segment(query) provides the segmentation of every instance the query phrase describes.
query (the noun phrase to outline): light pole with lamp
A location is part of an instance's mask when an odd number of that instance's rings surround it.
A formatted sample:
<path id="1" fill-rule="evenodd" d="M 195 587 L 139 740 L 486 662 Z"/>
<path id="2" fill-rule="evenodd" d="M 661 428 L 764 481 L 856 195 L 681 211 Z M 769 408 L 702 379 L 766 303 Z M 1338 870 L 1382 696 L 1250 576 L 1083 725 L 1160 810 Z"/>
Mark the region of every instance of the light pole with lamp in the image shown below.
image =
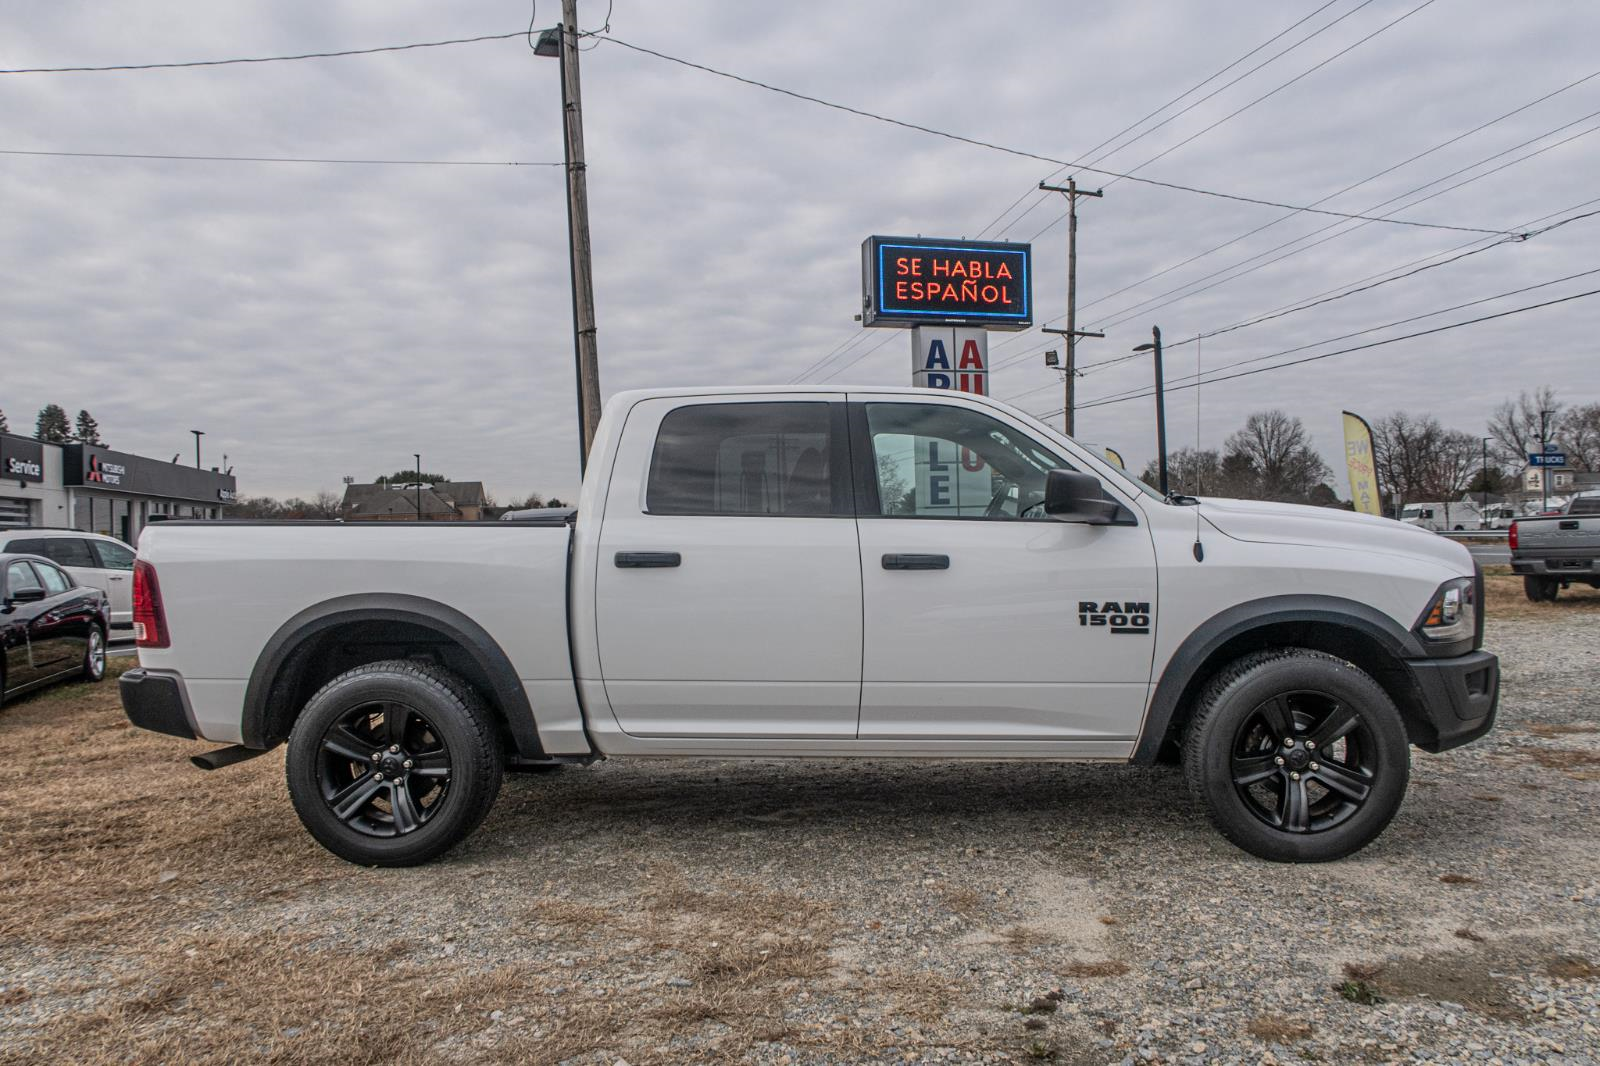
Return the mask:
<path id="1" fill-rule="evenodd" d="M 1547 449 L 1548 419 L 1550 415 L 1554 414 L 1554 410 L 1540 410 L 1540 466 L 1542 497 L 1541 511 L 1549 511 L 1549 475 L 1545 457 Z"/>
<path id="2" fill-rule="evenodd" d="M 1159 490 L 1165 496 L 1169 494 L 1168 468 L 1164 406 L 1164 389 L 1161 332 L 1158 326 L 1152 326 L 1152 341 L 1135 347 L 1132 352 L 1152 351 L 1154 358 L 1155 398 L 1158 452 Z"/>
<path id="3" fill-rule="evenodd" d="M 414 457 L 416 461 L 416 474 L 417 478 L 416 493 L 416 501 L 417 519 L 420 523 L 423 517 L 422 512 L 422 483 L 421 472 L 420 453 L 414 453 Z"/>
<path id="4" fill-rule="evenodd" d="M 196 453 L 196 465 L 197 469 L 201 467 L 201 442 L 200 438 L 205 435 L 204 431 L 192 429 L 190 432 L 195 435 Z"/>
<path id="5" fill-rule="evenodd" d="M 1487 446 L 1492 437 L 1485 437 L 1481 439 L 1482 453 L 1481 469 L 1480 473 L 1481 491 L 1480 530 L 1489 528 L 1489 521 L 1487 516 L 1488 504 Z"/>

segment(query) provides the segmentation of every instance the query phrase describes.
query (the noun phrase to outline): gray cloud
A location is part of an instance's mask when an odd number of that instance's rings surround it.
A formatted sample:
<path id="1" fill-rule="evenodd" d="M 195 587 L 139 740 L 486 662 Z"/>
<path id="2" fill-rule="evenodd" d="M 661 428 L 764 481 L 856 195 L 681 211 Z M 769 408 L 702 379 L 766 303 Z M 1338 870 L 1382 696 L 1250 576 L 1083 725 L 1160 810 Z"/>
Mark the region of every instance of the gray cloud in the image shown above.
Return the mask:
<path id="1" fill-rule="evenodd" d="M 49 401 L 93 410 L 114 445 L 158 456 L 187 450 L 188 428 L 208 429 L 207 457 L 235 462 L 246 492 L 307 493 L 402 466 L 420 448 L 430 469 L 485 480 L 504 497 L 534 489 L 570 496 L 577 482 L 565 220 L 560 170 L 194 163 L 0 157 L 0 308 L 5 320 L 3 407 L 17 428 Z M 973 234 L 1051 167 L 841 115 L 603 44 L 582 55 L 604 390 L 686 383 L 780 383 L 858 332 L 859 242 L 870 233 Z M 612 27 L 623 38 L 816 95 L 1063 158 L 1089 148 L 1313 9 L 1309 3 L 1062 5 L 995 3 L 648 4 L 618 0 Z M 556 67 L 513 40 L 429 51 L 212 70 L 0 78 L 7 127 L 0 148 L 543 161 L 560 159 Z M 1153 178 L 1307 203 L 1600 67 L 1588 46 L 1600 30 L 1593 4 L 1443 0 L 1149 167 Z M 1427 409 L 1472 432 L 1504 396 L 1547 381 L 1575 400 L 1600 390 L 1594 345 L 1600 302 L 1577 302 L 1549 311 L 1209 387 L 1200 396 L 1199 438 L 1213 445 L 1253 409 L 1276 405 L 1304 416 L 1325 453 L 1338 453 L 1338 410 Z M 38 3 L 12 16 L 0 65 L 23 66 L 259 55 L 504 32 L 527 24 L 524 3 L 287 3 L 201 6 L 139 0 L 106 10 Z M 1116 298 L 1096 299 L 1282 213 L 1121 181 L 1082 210 L 1080 279 L 1083 325 L 1327 224 L 1304 214 Z M 1202 346 L 1205 366 L 1220 366 L 1592 267 L 1597 219 Z M 1157 323 L 1176 341 L 1468 240 L 1471 235 L 1352 224 L 1348 235 L 1167 307 L 1140 311 L 1079 351 L 1085 364 L 1123 354 Z M 1592 196 L 1599 133 L 1404 212 L 1404 217 L 1501 229 Z M 1600 108 L 1600 79 L 1331 202 L 1353 212 Z M 1382 0 L 1105 163 L 1132 167 L 1415 6 Z M 1117 445 L 1137 464 L 1154 453 L 1148 400 L 1086 410 L 1080 435 Z M 1065 237 L 1059 225 L 1038 239 L 1037 305 L 1052 322 L 1064 311 Z M 908 341 L 898 335 L 830 382 L 906 383 Z M 1090 400 L 1144 384 L 1149 366 L 1133 360 L 1084 377 L 1079 395 Z M 1036 356 L 995 374 L 1002 398 L 1052 382 Z M 1420 327 L 1600 286 L 1573 283 L 1421 323 Z M 1195 392 L 1172 400 L 1173 440 L 1194 439 Z M 1024 239 L 1060 211 L 1047 204 L 1006 233 Z M 1036 412 L 1060 407 L 1056 388 L 1023 399 Z M 1168 374 L 1192 372 L 1196 349 L 1175 350 Z M 998 348 L 996 360 L 1037 346 L 1033 335 Z M 1343 0 L 1283 43 L 1356 5 Z M 584 0 L 584 22 L 598 24 L 604 5 Z"/>

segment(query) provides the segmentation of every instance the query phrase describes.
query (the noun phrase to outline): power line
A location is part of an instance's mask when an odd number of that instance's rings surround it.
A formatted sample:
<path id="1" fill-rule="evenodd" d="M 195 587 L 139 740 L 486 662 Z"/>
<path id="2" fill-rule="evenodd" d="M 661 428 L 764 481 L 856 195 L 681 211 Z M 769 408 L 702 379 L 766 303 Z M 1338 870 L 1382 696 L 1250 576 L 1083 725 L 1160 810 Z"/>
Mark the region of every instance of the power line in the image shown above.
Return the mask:
<path id="1" fill-rule="evenodd" d="M 1084 155 L 1092 156 L 1107 146 L 1216 79 L 1316 16 L 1340 0 L 1328 0 L 1321 6 L 1195 85 L 1091 148 Z M 1216 92 L 1222 91 L 1307 41 L 1336 23 L 1330 23 L 1220 88 Z M 1000 222 L 1019 204 L 1037 191 L 1037 186 L 1031 185 L 993 220 L 975 235 L 980 238 Z M 1096 158 L 1091 158 L 1090 163 L 1096 163 L 1153 132 L 1159 125 L 1141 133 L 1137 138 Z M 1004 228 L 1009 229 L 1039 205 L 1048 199 L 1047 195 L 1039 194 L 1035 203 Z M 1059 168 L 1044 180 L 1052 180 L 1068 168 Z M 1160 125 L 1187 112 L 1187 108 Z M 1212 93 L 1196 103 L 1202 103 L 1216 93 Z"/>
<path id="2" fill-rule="evenodd" d="M 1423 0 L 1422 3 L 1380 27 L 1371 33 L 1254 99 L 1188 137 L 1169 147 L 1129 171 L 1130 176 L 1211 131 L 1352 51 L 1433 4 L 1437 0 Z M 1057 218 L 1033 235 L 1029 241 L 1035 240 L 1062 220 Z M 1114 184 L 1117 178 L 1107 183 Z"/>
<path id="3" fill-rule="evenodd" d="M 370 159 L 207 155 L 58 151 L 0 149 L 0 155 L 27 157 L 53 157 L 103 159 L 275 163 L 424 166 L 506 167 L 564 167 L 564 163 L 552 162 L 461 160 Z"/>
<path id="4" fill-rule="evenodd" d="M 1276 364 L 1204 379 L 1166 388 L 1167 392 L 1182 391 L 1200 386 L 1282 369 L 1324 359 L 1366 350 L 1500 319 L 1600 294 L 1600 288 L 1442 326 Z M 1104 406 L 1153 395 L 1153 388 L 1134 394 L 1105 398 L 1080 405 L 1080 409 Z M 1038 417 L 1047 418 L 1055 416 L 1050 414 Z"/>
<path id="5" fill-rule="evenodd" d="M 1332 223 L 1134 304 L 1113 312 L 1101 320 L 1101 328 L 1106 329 L 1179 302 L 1359 230 L 1367 223 L 1355 225 L 1298 248 L 1293 246 L 1340 227 L 1343 223 Z M 1509 161 L 1496 169 L 1470 177 L 1394 209 L 1396 211 L 1406 210 L 1477 181 L 1503 173 L 1506 169 L 1600 130 L 1599 124 Z M 1390 198 L 1373 209 L 1383 207 L 1488 163 L 1501 156 L 1588 119 L 1600 116 L 1599 111 L 1456 170 L 1449 174 Z M 1294 249 L 1241 270 L 1245 265 L 1290 247 Z M 1525 233 L 1508 233 L 1504 235 L 1519 239 L 1526 237 Z M 1200 284 L 1212 278 L 1219 279 L 1206 286 Z"/>
<path id="6" fill-rule="evenodd" d="M 527 31 L 520 31 L 509 33 L 369 48 L 287 55 L 159 63 L 0 69 L 0 75 L 69 73 L 122 72 L 168 69 L 178 69 L 268 63 L 342 57 L 442 47 L 524 37 Z"/>
<path id="7" fill-rule="evenodd" d="M 826 375 L 819 379 L 818 384 L 828 381 L 837 376 L 869 355 L 875 352 L 897 336 L 900 331 L 886 331 L 887 335 L 875 344 L 865 349 L 849 360 L 843 363 Z"/>
<path id="8" fill-rule="evenodd" d="M 614 36 L 602 38 L 607 42 L 672 63 L 802 101 L 905 129 L 1014 156 L 1118 178 L 1124 178 L 1148 185 L 1238 202 L 1325 215 L 1351 220 L 1380 222 L 1411 227 L 1509 236 L 1506 231 L 1388 218 L 1371 217 L 1290 204 L 1259 198 L 1190 186 L 1107 170 L 974 138 L 886 116 L 784 88 L 637 45 Z"/>
<path id="9" fill-rule="evenodd" d="M 1311 206 L 1317 206 L 1360 187 L 1482 131 L 1600 76 L 1600 71 L 1595 71 L 1468 130 L 1317 200 Z M 1217 252 L 1298 215 L 1298 212 L 1291 212 L 1231 239 L 1095 299 L 1091 304 L 1107 300 Z"/>

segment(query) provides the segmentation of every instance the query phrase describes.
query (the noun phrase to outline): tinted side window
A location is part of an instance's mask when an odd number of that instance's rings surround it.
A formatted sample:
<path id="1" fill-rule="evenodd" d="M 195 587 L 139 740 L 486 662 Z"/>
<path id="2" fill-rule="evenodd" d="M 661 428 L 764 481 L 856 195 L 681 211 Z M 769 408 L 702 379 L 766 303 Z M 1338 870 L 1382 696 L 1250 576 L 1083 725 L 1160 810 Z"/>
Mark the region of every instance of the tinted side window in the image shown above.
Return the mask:
<path id="1" fill-rule="evenodd" d="M 995 418 L 969 409 L 938 404 L 870 403 L 864 406 L 873 450 L 879 501 L 879 514 L 886 516 L 1044 519 L 1043 506 L 1045 478 L 1050 469 L 1076 469 L 1067 460 Z"/>
<path id="2" fill-rule="evenodd" d="M 819 402 L 695 404 L 675 409 L 663 419 L 657 435 L 647 483 L 646 511 L 660 515 L 773 515 L 806 516 L 844 515 L 850 513 L 846 463 L 839 459 L 843 433 L 834 423 L 842 421 L 842 405 Z"/>
<path id="3" fill-rule="evenodd" d="M 121 544 L 102 541 L 89 541 L 98 559 L 98 565 L 104 569 L 133 570 L 135 555 L 132 550 Z"/>
<path id="4" fill-rule="evenodd" d="M 45 539 L 41 538 L 12 540 L 6 545 L 4 550 L 11 553 L 41 555 L 45 553 Z"/>
<path id="5" fill-rule="evenodd" d="M 43 583 L 49 595 L 57 595 L 68 591 L 73 585 L 63 572 L 56 567 L 44 564 L 35 564 L 35 569 Z"/>
<path id="6" fill-rule="evenodd" d="M 42 587 L 40 581 L 35 575 L 32 566 L 26 562 L 18 562 L 11 563 L 7 570 L 5 593 L 10 595 L 21 589 Z"/>
<path id="7" fill-rule="evenodd" d="M 49 538 L 42 541 L 43 546 L 38 553 L 63 566 L 93 568 L 99 565 L 95 558 L 91 555 L 87 541 L 75 538 Z"/>

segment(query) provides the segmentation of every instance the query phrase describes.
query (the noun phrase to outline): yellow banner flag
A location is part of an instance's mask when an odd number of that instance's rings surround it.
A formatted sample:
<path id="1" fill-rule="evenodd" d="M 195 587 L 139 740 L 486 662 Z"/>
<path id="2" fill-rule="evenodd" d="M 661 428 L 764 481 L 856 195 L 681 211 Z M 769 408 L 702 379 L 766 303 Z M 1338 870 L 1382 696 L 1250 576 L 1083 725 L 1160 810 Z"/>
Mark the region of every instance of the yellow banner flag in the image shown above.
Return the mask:
<path id="1" fill-rule="evenodd" d="M 1367 422 L 1357 415 L 1345 410 L 1342 414 L 1348 474 L 1355 511 L 1375 516 L 1382 516 L 1381 502 L 1375 467 L 1371 430 Z"/>

